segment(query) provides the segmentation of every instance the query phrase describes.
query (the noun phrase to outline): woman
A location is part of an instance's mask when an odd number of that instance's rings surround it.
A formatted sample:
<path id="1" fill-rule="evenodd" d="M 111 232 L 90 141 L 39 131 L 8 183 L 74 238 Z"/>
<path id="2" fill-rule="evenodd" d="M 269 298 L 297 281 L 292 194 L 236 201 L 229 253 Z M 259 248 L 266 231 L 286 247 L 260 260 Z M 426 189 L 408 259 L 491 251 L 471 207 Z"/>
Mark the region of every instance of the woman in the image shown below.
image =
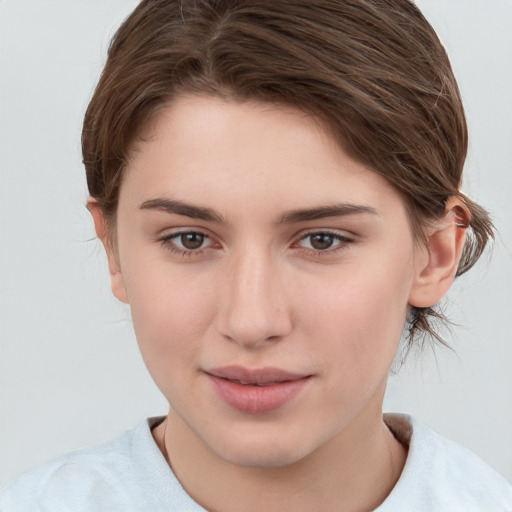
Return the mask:
<path id="1" fill-rule="evenodd" d="M 474 455 L 440 437 L 410 417 L 381 414 L 387 377 L 406 324 L 411 345 L 424 335 L 439 337 L 430 320 L 440 318 L 434 309 L 456 277 L 473 266 L 492 234 L 492 225 L 485 211 L 459 191 L 468 133 L 458 89 L 442 44 L 416 7 L 407 0 L 379 2 L 364 0 L 305 2 L 151 0 L 142 2 L 115 35 L 106 66 L 84 120 L 83 152 L 91 198 L 88 206 L 107 254 L 114 296 L 130 305 L 140 349 L 148 369 L 171 406 L 167 417 L 153 419 L 108 445 L 67 456 L 30 473 L 7 488 L 0 499 L 0 510 L 380 510 L 512 510 L 512 487 Z"/>

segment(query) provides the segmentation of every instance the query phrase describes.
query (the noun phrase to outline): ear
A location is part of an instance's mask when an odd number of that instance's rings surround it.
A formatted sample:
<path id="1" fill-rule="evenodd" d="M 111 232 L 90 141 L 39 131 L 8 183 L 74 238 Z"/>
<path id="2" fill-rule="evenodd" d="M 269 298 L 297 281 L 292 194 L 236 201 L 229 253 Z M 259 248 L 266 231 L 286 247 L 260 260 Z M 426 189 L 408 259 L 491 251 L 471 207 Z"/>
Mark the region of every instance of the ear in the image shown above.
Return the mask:
<path id="1" fill-rule="evenodd" d="M 111 286 L 114 296 L 123 303 L 128 303 L 127 295 L 119 260 L 119 257 L 115 242 L 112 237 L 112 233 L 109 231 L 104 214 L 96 200 L 91 197 L 87 203 L 87 207 L 93 218 L 96 234 L 101 241 L 105 249 L 107 257 L 111 281 Z"/>
<path id="2" fill-rule="evenodd" d="M 469 224 L 470 215 L 466 205 L 456 198 L 451 198 L 447 204 L 444 216 L 433 224 L 429 229 L 427 244 L 418 251 L 416 265 L 415 276 L 409 299 L 409 305 L 421 308 L 429 307 L 440 301 L 445 295 L 453 283 L 466 238 L 466 231 Z"/>

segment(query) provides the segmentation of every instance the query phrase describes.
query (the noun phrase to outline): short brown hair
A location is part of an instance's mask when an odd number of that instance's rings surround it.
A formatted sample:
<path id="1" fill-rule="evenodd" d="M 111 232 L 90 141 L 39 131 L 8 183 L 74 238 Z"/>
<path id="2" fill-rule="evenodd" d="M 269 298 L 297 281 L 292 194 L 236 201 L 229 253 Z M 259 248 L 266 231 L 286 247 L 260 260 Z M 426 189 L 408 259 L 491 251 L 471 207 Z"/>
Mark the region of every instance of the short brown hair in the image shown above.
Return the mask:
<path id="1" fill-rule="evenodd" d="M 435 32 L 415 5 L 407 0 L 143 0 L 120 27 L 110 45 L 107 62 L 85 116 L 82 139 L 83 155 L 90 195 L 96 199 L 109 223 L 114 224 L 123 171 L 144 128 L 157 111 L 181 94 L 211 94 L 223 98 L 285 103 L 318 116 L 351 157 L 386 178 L 402 195 L 409 212 L 414 233 L 421 239 L 427 221 L 443 215 L 449 197 L 458 196 L 470 211 L 470 229 L 457 274 L 467 271 L 478 259 L 493 234 L 492 223 L 484 210 L 459 191 L 468 142 L 467 127 L 458 87 L 446 53 Z M 432 308 L 413 308 L 410 315 L 409 337 L 427 333 L 440 340 L 429 320 L 443 317 Z"/>

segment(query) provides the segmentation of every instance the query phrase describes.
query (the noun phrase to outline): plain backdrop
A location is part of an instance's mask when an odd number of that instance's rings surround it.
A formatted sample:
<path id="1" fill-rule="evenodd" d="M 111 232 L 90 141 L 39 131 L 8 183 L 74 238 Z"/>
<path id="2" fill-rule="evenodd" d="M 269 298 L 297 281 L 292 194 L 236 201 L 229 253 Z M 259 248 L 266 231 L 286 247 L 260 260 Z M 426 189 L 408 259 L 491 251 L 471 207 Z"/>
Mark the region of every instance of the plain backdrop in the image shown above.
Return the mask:
<path id="1" fill-rule="evenodd" d="M 87 196 L 79 143 L 82 117 L 105 58 L 108 41 L 123 18 L 137 3 L 133 0 L 0 0 L 0 447 L 0 484 L 33 466 L 68 451 L 108 440 L 149 416 L 165 413 L 167 405 L 148 375 L 139 356 L 127 308 L 117 303 L 110 293 L 105 259 L 84 206 Z M 391 377 L 384 409 L 412 413 L 443 434 L 470 448 L 512 480 L 512 293 L 512 4 L 511 0 L 423 0 L 418 3 L 438 31 L 452 59 L 467 110 L 471 136 L 465 191 L 492 211 L 499 234 L 493 251 L 469 275 L 458 282 L 448 297 L 447 310 L 458 325 L 448 337 L 455 352 L 440 348 L 411 356 L 399 375 Z"/>

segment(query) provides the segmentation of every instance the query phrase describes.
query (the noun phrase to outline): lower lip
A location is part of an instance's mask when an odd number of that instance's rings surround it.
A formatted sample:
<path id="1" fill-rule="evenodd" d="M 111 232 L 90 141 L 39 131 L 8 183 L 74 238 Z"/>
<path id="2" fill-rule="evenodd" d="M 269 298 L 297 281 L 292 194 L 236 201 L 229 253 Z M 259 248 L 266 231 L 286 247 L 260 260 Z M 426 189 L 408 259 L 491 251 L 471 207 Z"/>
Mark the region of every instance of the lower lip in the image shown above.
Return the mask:
<path id="1" fill-rule="evenodd" d="M 266 386 L 259 386 L 243 385 L 233 381 L 211 375 L 207 375 L 212 383 L 215 390 L 223 401 L 233 408 L 244 413 L 255 414 L 269 412 L 277 409 L 283 406 L 294 398 L 304 387 L 308 382 L 311 377 L 306 377 L 294 380 L 282 382 Z"/>

